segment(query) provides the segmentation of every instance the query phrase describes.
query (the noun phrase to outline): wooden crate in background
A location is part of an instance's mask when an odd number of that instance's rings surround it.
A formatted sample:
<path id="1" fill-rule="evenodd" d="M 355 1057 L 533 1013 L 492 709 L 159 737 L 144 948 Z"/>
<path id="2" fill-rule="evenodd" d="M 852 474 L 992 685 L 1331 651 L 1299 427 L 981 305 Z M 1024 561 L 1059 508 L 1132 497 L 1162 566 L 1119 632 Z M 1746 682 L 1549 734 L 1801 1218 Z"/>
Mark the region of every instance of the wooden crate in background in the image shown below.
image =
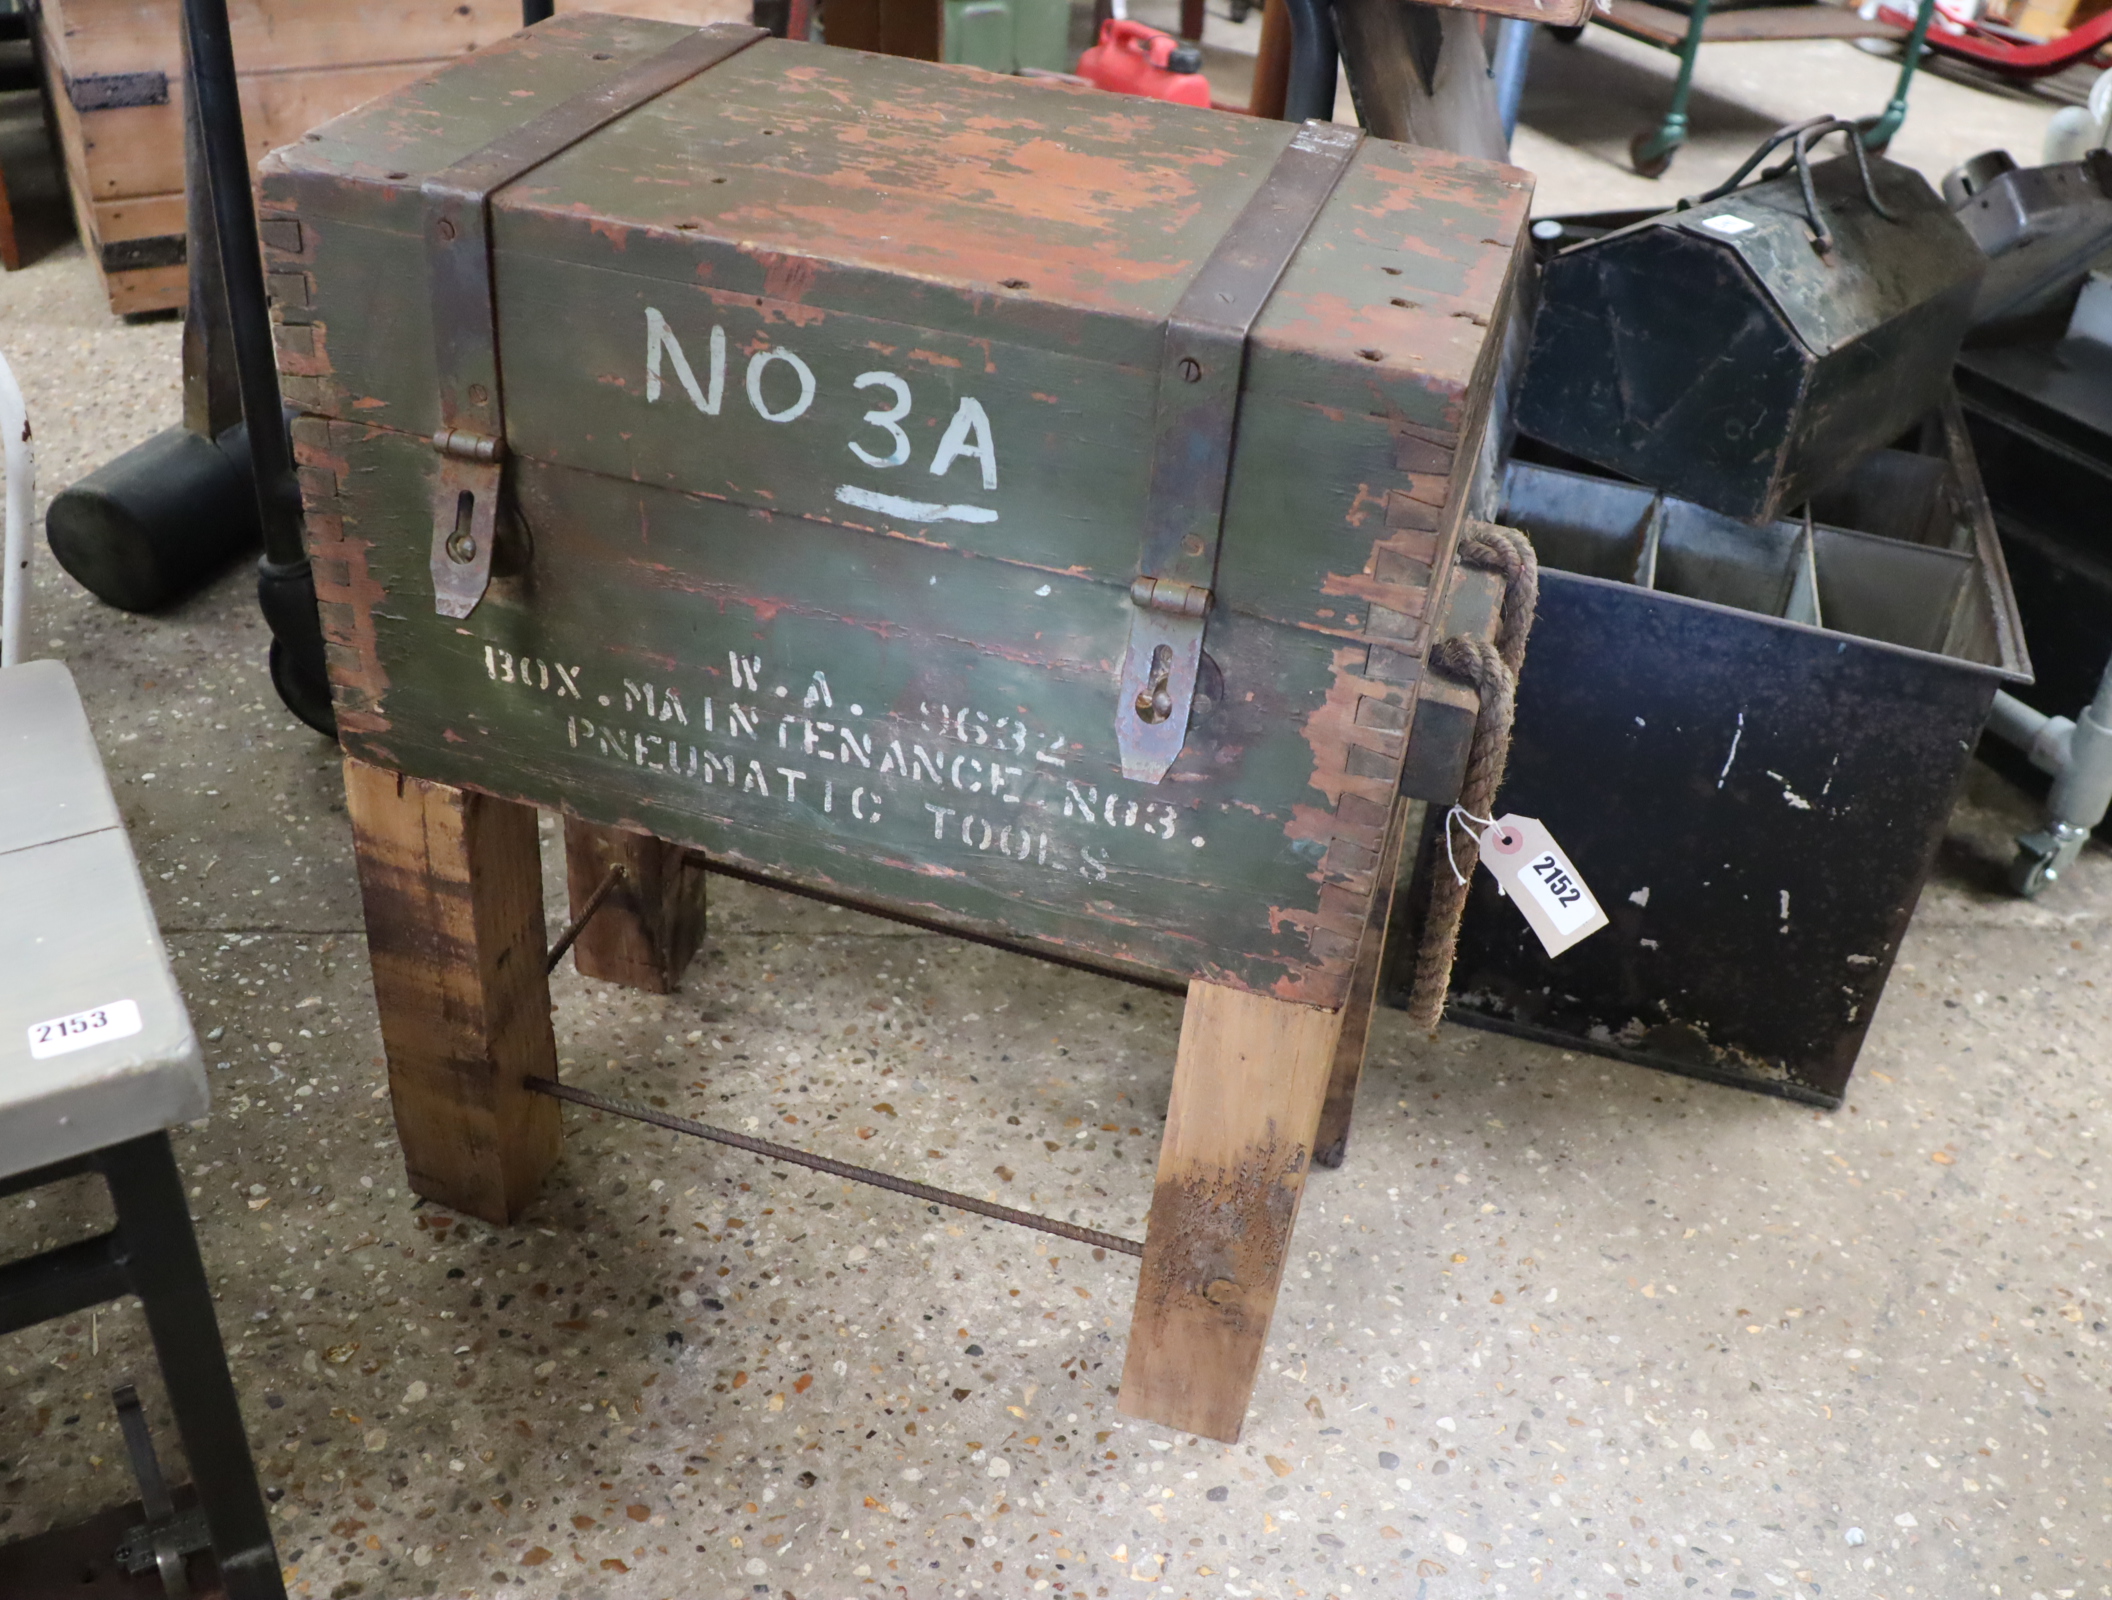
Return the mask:
<path id="1" fill-rule="evenodd" d="M 42 51 L 81 239 L 103 277 L 113 312 L 165 311 L 185 302 L 183 93 L 177 0 L 44 0 L 41 10 Z M 519 0 L 229 0 L 246 131 L 253 160 L 331 118 L 520 28 Z M 606 10 L 667 20 L 705 22 L 747 18 L 748 0 L 559 0 L 558 10 Z"/>
<path id="2" fill-rule="evenodd" d="M 2019 0 L 2010 19 L 2011 26 L 2034 39 L 2053 40 L 2094 19 L 2112 6 L 2112 0 Z"/>

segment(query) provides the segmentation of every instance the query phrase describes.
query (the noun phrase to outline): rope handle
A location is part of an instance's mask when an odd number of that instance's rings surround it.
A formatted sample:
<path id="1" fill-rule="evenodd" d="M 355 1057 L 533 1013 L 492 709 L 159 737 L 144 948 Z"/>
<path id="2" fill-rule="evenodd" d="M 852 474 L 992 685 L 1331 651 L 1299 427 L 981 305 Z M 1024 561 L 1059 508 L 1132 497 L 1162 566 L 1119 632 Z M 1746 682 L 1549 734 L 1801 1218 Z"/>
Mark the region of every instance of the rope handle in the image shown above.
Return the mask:
<path id="1" fill-rule="evenodd" d="M 1502 575 L 1504 593 L 1495 642 L 1471 633 L 1451 636 L 1431 647 L 1430 668 L 1473 687 L 1481 700 L 1460 795 L 1443 822 L 1450 878 L 1435 878 L 1418 946 L 1408 1012 L 1414 1022 L 1433 1034 L 1441 1018 L 1472 870 L 1478 862 L 1481 837 L 1473 827 L 1493 828 L 1494 803 L 1508 758 L 1518 676 L 1537 605 L 1538 562 L 1529 539 L 1517 529 L 1475 521 L 1463 530 L 1457 548 L 1460 563 Z M 1464 821 L 1468 835 L 1464 863 L 1452 837 L 1455 821 Z"/>

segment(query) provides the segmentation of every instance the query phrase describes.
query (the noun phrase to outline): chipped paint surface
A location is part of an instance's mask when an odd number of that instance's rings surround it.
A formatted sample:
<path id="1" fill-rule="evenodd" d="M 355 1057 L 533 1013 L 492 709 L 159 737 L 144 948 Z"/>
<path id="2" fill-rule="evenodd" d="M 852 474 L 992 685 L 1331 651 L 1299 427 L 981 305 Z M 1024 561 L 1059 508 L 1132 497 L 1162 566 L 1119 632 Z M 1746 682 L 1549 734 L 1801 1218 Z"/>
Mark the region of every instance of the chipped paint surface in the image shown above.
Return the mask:
<path id="1" fill-rule="evenodd" d="M 910 63 L 765 43 L 624 118 L 502 192 L 493 229 L 512 490 L 530 553 L 462 627 L 430 617 L 426 491 L 436 378 L 425 330 L 414 152 L 455 158 L 449 104 L 489 139 L 500 81 L 480 59 L 363 112 L 269 164 L 266 200 L 303 238 L 273 269 L 303 275 L 311 307 L 285 353 L 288 393 L 338 423 L 303 423 L 319 578 L 349 747 L 439 780 L 648 829 L 831 894 L 1173 981 L 1196 975 L 1322 1007 L 1339 1006 L 1370 905 L 1417 690 L 1429 600 L 1442 587 L 1477 446 L 1527 193 L 1509 169 L 1367 144 L 1267 306 L 1251 349 L 1207 651 L 1212 687 L 1165 783 L 1124 785 L 1112 752 L 1114 691 L 1147 478 L 1158 323 L 1290 134 L 1288 128 Z M 652 45 L 642 26 L 580 17 L 551 25 L 535 73 L 564 78 L 563 48 Z"/>

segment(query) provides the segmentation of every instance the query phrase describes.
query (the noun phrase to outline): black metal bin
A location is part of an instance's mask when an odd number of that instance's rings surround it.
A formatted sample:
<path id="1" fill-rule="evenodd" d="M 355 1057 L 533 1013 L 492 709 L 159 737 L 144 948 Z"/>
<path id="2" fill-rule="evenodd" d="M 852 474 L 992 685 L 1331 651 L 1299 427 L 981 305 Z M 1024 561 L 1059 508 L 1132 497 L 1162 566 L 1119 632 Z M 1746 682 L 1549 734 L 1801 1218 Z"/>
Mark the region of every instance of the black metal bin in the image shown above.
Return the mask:
<path id="1" fill-rule="evenodd" d="M 1838 1106 L 1998 684 L 2028 681 L 2029 669 L 2003 561 L 1956 405 L 1924 425 L 1921 450 L 1881 449 L 1814 503 L 1811 518 L 1753 527 L 1633 483 L 1521 459 L 1507 466 L 1502 520 L 1530 534 L 1542 560 L 1541 605 L 1521 679 L 1510 763 L 1498 810 L 1542 818 L 1590 883 L 1612 924 L 1553 961 L 1485 873 L 1477 873 L 1461 932 L 1448 1012 L 1452 1019 L 1827 1107 Z M 1384 992 L 1404 1004 L 1416 940 L 1406 895 Z M 1424 869 L 1444 870 L 1434 831 L 1426 833 Z"/>

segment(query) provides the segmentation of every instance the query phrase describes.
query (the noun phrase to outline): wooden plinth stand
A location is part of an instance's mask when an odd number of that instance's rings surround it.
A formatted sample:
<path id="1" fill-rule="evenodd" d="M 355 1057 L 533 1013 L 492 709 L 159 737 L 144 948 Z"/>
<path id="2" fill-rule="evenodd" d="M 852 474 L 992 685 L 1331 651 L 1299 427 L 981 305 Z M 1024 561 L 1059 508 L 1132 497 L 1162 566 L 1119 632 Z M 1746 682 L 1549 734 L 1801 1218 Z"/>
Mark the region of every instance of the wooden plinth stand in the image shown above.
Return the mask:
<path id="1" fill-rule="evenodd" d="M 390 1086 L 411 1189 L 495 1225 L 516 1221 L 560 1151 L 559 1102 L 523 1088 L 524 1077 L 555 1077 L 535 809 L 346 759 L 345 769 Z M 1220 1440 L 1237 1440 L 1261 1359 L 1325 1106 L 1338 1161 L 1362 1056 L 1373 983 L 1358 984 L 1355 1004 L 1336 1013 L 1198 981 L 1189 992 L 1118 1405 L 1127 1414 Z M 582 973 L 661 994 L 672 988 L 703 936 L 703 861 L 694 853 L 652 837 L 567 820 L 567 885 L 576 916 L 615 862 L 626 874 L 574 946 Z M 1365 942 L 1374 975 L 1382 914 Z"/>

